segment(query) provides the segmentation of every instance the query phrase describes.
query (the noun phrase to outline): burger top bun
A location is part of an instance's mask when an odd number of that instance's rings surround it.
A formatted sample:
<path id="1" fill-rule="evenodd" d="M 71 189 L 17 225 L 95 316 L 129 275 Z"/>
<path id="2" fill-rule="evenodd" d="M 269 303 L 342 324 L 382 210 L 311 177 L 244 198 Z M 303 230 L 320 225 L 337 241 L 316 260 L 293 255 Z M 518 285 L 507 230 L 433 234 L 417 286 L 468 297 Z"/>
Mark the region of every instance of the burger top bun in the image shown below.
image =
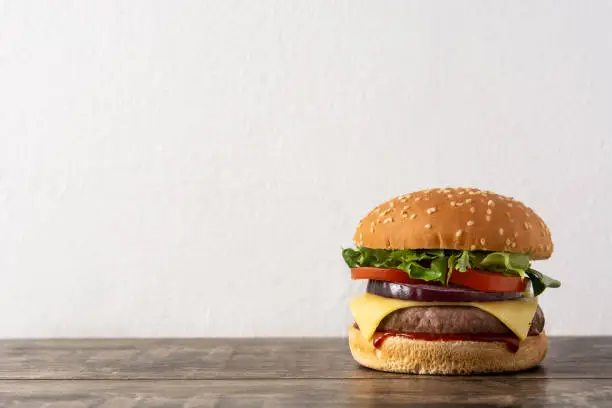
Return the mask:
<path id="1" fill-rule="evenodd" d="M 361 220 L 354 236 L 354 244 L 359 247 L 390 249 L 445 249 L 495 251 L 529 254 L 531 259 L 547 259 L 552 255 L 553 245 L 548 227 L 532 209 L 512 198 L 474 188 L 435 188 L 405 194 L 385 202 L 375 208 Z"/>

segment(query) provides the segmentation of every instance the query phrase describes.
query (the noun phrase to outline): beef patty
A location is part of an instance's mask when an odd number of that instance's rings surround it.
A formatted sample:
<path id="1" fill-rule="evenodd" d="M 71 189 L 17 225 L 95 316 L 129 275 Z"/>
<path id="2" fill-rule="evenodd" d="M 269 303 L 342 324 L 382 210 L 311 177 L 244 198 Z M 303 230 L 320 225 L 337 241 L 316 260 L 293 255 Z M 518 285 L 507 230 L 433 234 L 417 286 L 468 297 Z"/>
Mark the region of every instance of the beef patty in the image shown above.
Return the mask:
<path id="1" fill-rule="evenodd" d="M 491 314 L 477 308 L 466 306 L 425 306 L 400 309 L 390 314 L 382 320 L 377 330 L 381 331 L 390 330 L 419 333 L 471 333 L 511 334 L 512 332 L 504 324 Z M 530 325 L 529 335 L 537 335 L 542 332 L 545 321 L 544 315 L 539 305 Z"/>

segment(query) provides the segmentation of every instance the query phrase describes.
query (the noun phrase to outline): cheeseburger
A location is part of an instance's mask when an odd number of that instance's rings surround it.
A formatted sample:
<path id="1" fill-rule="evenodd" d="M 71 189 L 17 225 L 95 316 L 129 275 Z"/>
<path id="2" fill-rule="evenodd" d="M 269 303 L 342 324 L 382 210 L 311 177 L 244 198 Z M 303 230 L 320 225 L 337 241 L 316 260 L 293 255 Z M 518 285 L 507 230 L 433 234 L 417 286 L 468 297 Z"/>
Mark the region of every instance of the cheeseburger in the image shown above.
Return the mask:
<path id="1" fill-rule="evenodd" d="M 343 258 L 351 270 L 352 279 L 367 279 L 367 292 L 351 300 L 350 308 L 355 321 L 349 328 L 349 346 L 354 359 L 363 366 L 384 371 L 423 374 L 467 374 L 516 371 L 536 366 L 546 355 L 548 343 L 544 328 L 544 315 L 537 298 L 547 287 L 556 288 L 560 283 L 532 268 L 531 261 L 550 258 L 553 250 L 550 232 L 543 220 L 530 208 L 512 198 L 473 188 L 435 188 L 402 195 L 379 205 L 361 220 L 354 236 L 355 249 L 343 249 Z"/>

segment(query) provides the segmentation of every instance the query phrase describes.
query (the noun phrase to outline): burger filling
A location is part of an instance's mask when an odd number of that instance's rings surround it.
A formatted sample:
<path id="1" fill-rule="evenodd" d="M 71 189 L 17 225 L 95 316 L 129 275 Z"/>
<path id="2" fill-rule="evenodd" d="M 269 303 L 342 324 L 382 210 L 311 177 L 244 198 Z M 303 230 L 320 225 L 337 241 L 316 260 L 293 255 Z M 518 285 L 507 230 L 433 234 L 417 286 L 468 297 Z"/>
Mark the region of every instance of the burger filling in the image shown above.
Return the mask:
<path id="1" fill-rule="evenodd" d="M 541 273 L 531 267 L 530 254 L 458 250 L 399 250 L 373 249 L 361 247 L 356 249 L 343 249 L 343 256 L 351 271 L 352 279 L 368 279 L 367 293 L 351 301 L 351 309 L 361 334 L 377 346 L 389 335 L 402 335 L 431 340 L 458 339 L 492 341 L 496 339 L 517 344 L 528 336 L 535 336 L 543 331 L 545 319 L 536 297 L 546 289 L 560 287 L 560 282 Z"/>
<path id="2" fill-rule="evenodd" d="M 413 250 L 409 249 L 393 250 L 360 247 L 356 249 L 347 248 L 343 250 L 343 258 L 351 269 L 370 268 L 370 277 L 353 275 L 353 279 L 373 279 L 404 283 L 433 283 L 445 285 L 455 285 L 469 287 L 477 290 L 499 292 L 520 292 L 524 290 L 527 282 L 530 282 L 534 296 L 538 296 L 547 288 L 556 288 L 560 286 L 560 282 L 541 273 L 531 267 L 529 254 L 458 250 Z"/>

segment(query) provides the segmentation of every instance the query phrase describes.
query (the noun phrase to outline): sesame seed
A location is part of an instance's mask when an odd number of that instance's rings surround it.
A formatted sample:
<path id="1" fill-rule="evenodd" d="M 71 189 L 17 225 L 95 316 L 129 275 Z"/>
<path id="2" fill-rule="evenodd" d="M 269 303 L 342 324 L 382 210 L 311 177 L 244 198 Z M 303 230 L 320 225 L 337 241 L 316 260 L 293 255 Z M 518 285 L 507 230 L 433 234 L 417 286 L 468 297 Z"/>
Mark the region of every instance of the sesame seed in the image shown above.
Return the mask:
<path id="1" fill-rule="evenodd" d="M 427 229 L 431 229 L 432 225 L 431 227 L 431 224 L 426 224 L 424 227 Z"/>
<path id="2" fill-rule="evenodd" d="M 373 234 L 374 230 L 374 227 L 375 223 L 373 221 L 370 226 L 370 230 Z"/>
<path id="3" fill-rule="evenodd" d="M 364 240 L 363 239 L 363 233 L 360 233 L 359 236 L 360 241 Z"/>
<path id="4" fill-rule="evenodd" d="M 524 214 L 526 217 L 526 218 L 530 218 L 530 215 L 528 211 L 525 211 Z"/>
<path id="5" fill-rule="evenodd" d="M 530 223 L 526 222 L 524 222 L 524 225 L 523 223 L 525 229 L 528 230 L 532 227 L 531 226 Z"/>
<path id="6" fill-rule="evenodd" d="M 474 191 L 471 191 L 467 194 L 472 195 L 474 195 L 478 193 Z"/>
<path id="7" fill-rule="evenodd" d="M 545 249 L 544 248 L 544 245 L 542 244 L 538 244 L 538 248 L 541 250 Z"/>
<path id="8" fill-rule="evenodd" d="M 487 206 L 493 207 L 495 206 L 495 202 L 492 200 L 488 200 L 487 204 L 489 205 Z"/>
<path id="9" fill-rule="evenodd" d="M 484 246 L 486 242 L 485 238 L 481 238 L 480 240 L 480 244 Z"/>
<path id="10" fill-rule="evenodd" d="M 519 236 L 519 233 L 518 232 L 514 232 L 514 236 L 515 238 Z"/>
<path id="11" fill-rule="evenodd" d="M 546 245 L 546 251 L 550 251 L 551 250 L 551 246 L 550 245 Z"/>
<path id="12" fill-rule="evenodd" d="M 510 202 L 509 203 L 508 201 L 507 206 L 511 208 L 513 207 L 513 204 Z"/>
<path id="13" fill-rule="evenodd" d="M 491 221 L 491 216 L 489 215 L 486 216 L 486 221 Z"/>
<path id="14" fill-rule="evenodd" d="M 392 200 L 389 204 L 389 208 L 394 208 L 395 204 Z"/>
<path id="15" fill-rule="evenodd" d="M 465 204 L 461 202 L 457 202 L 456 205 L 458 207 L 462 206 Z"/>
<path id="16" fill-rule="evenodd" d="M 408 217 L 408 213 L 404 211 L 402 211 L 401 214 L 401 216 L 405 218 Z"/>
<path id="17" fill-rule="evenodd" d="M 414 201 L 419 201 L 422 199 L 419 197 L 415 197 Z"/>
<path id="18" fill-rule="evenodd" d="M 490 215 L 491 213 L 492 215 L 492 211 L 489 207 L 486 211 L 486 213 Z"/>
<path id="19" fill-rule="evenodd" d="M 505 243 L 508 247 L 511 243 L 512 242 L 510 238 L 506 238 Z"/>
<path id="20" fill-rule="evenodd" d="M 467 226 L 472 226 L 476 223 L 472 220 L 470 220 L 466 222 Z"/>
<path id="21" fill-rule="evenodd" d="M 382 217 L 390 213 L 391 212 L 391 208 L 389 208 L 385 210 L 379 215 Z"/>
<path id="22" fill-rule="evenodd" d="M 468 204 L 472 203 L 472 200 L 473 199 L 469 198 L 465 200 L 465 203 Z"/>
<path id="23" fill-rule="evenodd" d="M 457 230 L 455 234 L 457 236 L 455 237 L 460 237 L 463 233 L 463 231 L 459 229 L 460 230 Z"/>
<path id="24" fill-rule="evenodd" d="M 471 245 L 470 247 L 470 251 L 471 249 L 472 251 L 477 249 L 476 245 Z"/>
<path id="25" fill-rule="evenodd" d="M 449 199 L 453 197 L 453 195 L 452 194 L 448 194 L 447 197 L 448 199 L 449 197 Z"/>
<path id="26" fill-rule="evenodd" d="M 505 212 L 505 215 L 509 218 L 511 218 L 511 213 L 509 212 Z"/>
<path id="27" fill-rule="evenodd" d="M 391 217 L 388 218 L 383 221 L 383 224 L 387 224 L 388 223 L 393 222 L 393 218 Z"/>
<path id="28" fill-rule="evenodd" d="M 436 207 L 432 207 L 428 209 L 427 208 L 426 212 L 431 215 L 431 214 L 436 212 L 437 210 L 437 208 Z"/>
<path id="29" fill-rule="evenodd" d="M 504 234 L 504 230 L 503 228 L 499 228 L 498 233 L 499 231 L 499 235 L 503 235 Z"/>
<path id="30" fill-rule="evenodd" d="M 516 247 L 516 242 L 512 242 L 511 247 L 514 248 Z"/>
<path id="31" fill-rule="evenodd" d="M 411 214 L 409 218 L 412 220 L 414 220 L 415 219 L 417 215 L 415 214 Z"/>
<path id="32" fill-rule="evenodd" d="M 470 210 L 470 211 L 473 215 L 476 211 L 475 207 L 471 207 Z"/>
<path id="33" fill-rule="evenodd" d="M 465 193 L 465 191 L 459 191 L 458 194 L 460 195 L 464 195 Z"/>
<path id="34" fill-rule="evenodd" d="M 453 208 L 454 207 L 456 206 L 456 202 L 455 201 L 451 201 L 450 204 Z"/>

